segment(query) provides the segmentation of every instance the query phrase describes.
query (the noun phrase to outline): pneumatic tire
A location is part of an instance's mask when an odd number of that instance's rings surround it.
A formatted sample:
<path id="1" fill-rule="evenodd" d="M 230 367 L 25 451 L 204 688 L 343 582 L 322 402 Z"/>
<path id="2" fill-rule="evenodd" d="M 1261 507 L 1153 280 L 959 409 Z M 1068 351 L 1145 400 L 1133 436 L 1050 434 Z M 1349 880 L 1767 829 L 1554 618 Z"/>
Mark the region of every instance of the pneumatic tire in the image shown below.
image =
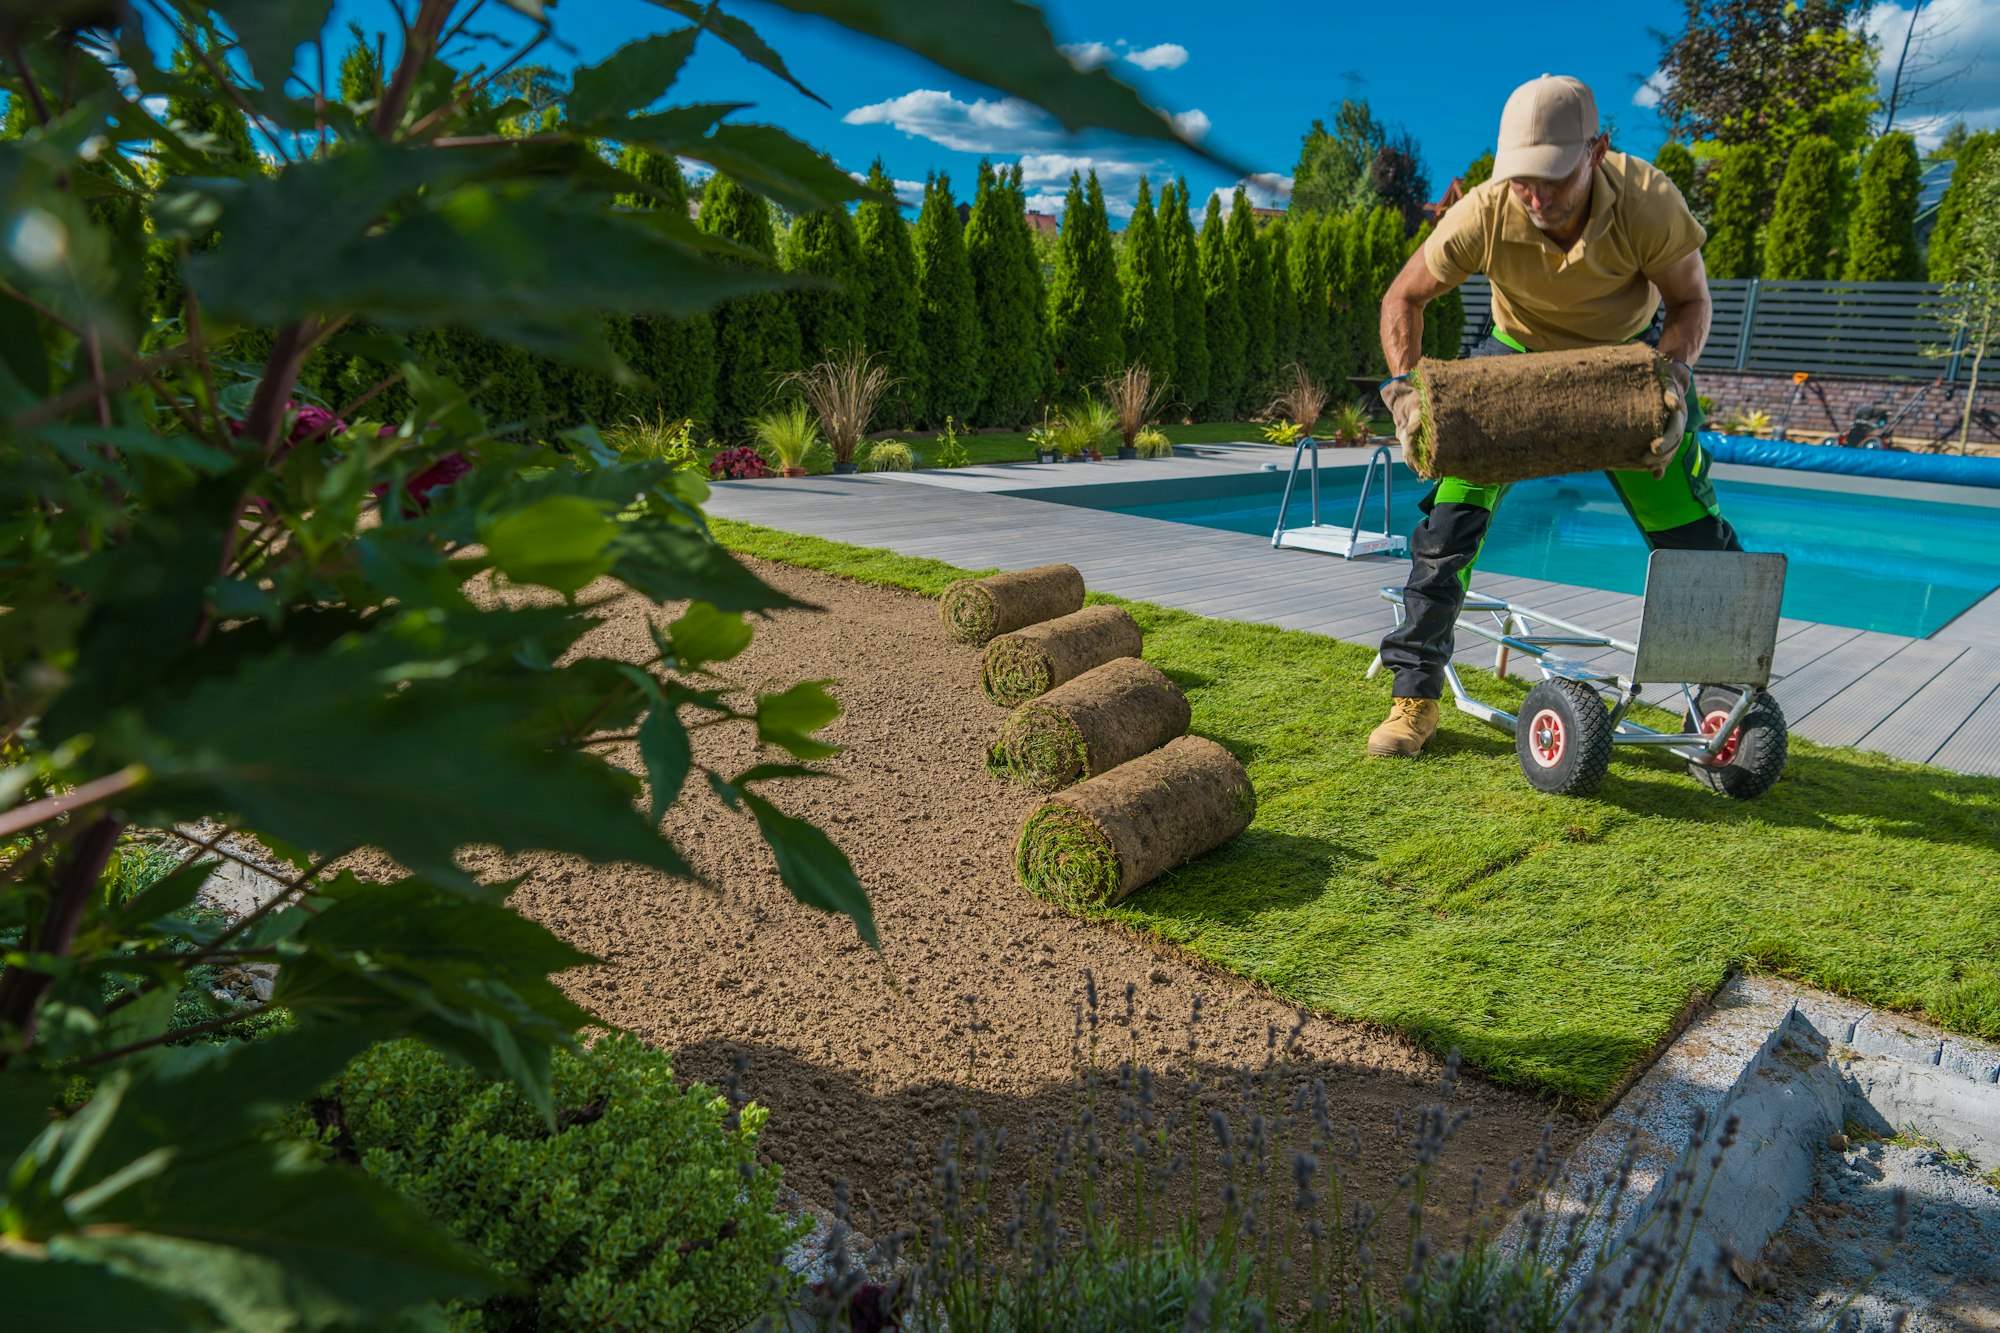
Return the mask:
<path id="1" fill-rule="evenodd" d="M 1609 714 L 1596 691 L 1581 682 L 1558 678 L 1544 681 L 1530 690 L 1519 711 L 1515 735 L 1517 756 L 1525 778 L 1539 791 L 1555 795 L 1586 796 L 1595 791 L 1607 773 L 1611 756 L 1613 729 Z"/>
<path id="2" fill-rule="evenodd" d="M 1788 728 L 1779 704 L 1767 693 L 1760 692 L 1739 723 L 1735 734 L 1718 754 L 1714 763 L 1689 761 L 1689 774 L 1712 790 L 1739 800 L 1753 799 L 1767 792 L 1781 777 L 1788 752 Z M 1683 718 L 1685 732 L 1713 735 L 1737 703 L 1737 691 L 1710 685 L 1699 690 L 1695 710 Z"/>

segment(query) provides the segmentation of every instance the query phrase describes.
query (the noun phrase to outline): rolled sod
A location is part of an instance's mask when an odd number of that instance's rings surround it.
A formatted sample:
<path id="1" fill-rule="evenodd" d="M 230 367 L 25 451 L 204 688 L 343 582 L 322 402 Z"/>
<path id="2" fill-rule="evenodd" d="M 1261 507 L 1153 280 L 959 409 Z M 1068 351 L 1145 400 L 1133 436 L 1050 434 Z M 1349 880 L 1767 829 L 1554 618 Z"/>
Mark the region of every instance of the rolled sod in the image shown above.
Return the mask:
<path id="1" fill-rule="evenodd" d="M 1051 798 L 1028 816 L 1016 847 L 1017 878 L 1025 888 L 1070 910 L 1087 913 L 1112 906 L 1159 875 L 1222 845 L 1248 827 L 1255 813 L 1255 794 L 1244 768 L 1225 748 L 1204 738 L 1183 736 L 1152 752 L 1093 777 Z"/>
<path id="2" fill-rule="evenodd" d="M 1025 570 L 954 582 L 944 591 L 940 611 L 948 636 L 955 641 L 977 645 L 985 644 L 997 635 L 1076 612 L 1084 605 L 1085 585 L 1079 570 L 1069 564 L 1053 564 Z"/>
<path id="3" fill-rule="evenodd" d="M 1654 442 L 1662 438 L 1674 392 L 1667 361 L 1643 343 L 1615 347 L 1451 360 L 1423 359 L 1411 379 L 1420 396 L 1422 419 L 1406 454 L 1410 466 L 1428 480 L 1448 476 L 1486 485 L 1597 470 L 1649 470 L 1655 466 Z"/>
<path id="4" fill-rule="evenodd" d="M 1186 732 L 1192 715 L 1184 693 L 1157 668 L 1135 657 L 1124 657 L 1091 669 L 1017 709 L 1004 724 L 996 750 L 1010 772 L 1051 791 L 1108 771 L 1151 752 Z"/>
<path id="5" fill-rule="evenodd" d="M 999 636 L 986 646 L 981 679 L 986 693 L 993 702 L 1012 708 L 1108 662 L 1124 657 L 1137 657 L 1142 649 L 1142 633 L 1130 614 L 1118 607 L 1093 606 Z"/>

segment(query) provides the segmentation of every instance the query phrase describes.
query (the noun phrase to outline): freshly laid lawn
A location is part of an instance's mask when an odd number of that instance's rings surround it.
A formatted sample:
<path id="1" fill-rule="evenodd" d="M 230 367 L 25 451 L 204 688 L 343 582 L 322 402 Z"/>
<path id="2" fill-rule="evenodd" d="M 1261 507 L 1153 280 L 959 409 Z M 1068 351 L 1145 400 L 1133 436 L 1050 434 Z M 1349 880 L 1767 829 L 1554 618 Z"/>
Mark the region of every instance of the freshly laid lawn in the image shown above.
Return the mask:
<path id="1" fill-rule="evenodd" d="M 1441 1051 L 1454 1047 L 1497 1080 L 1542 1086 L 1587 1104 L 1601 1100 L 1667 1034 L 1689 1001 L 1713 992 L 1733 970 L 1764 969 L 1984 1038 L 2000 1037 L 2000 783 L 1794 739 L 1785 779 L 1763 799 L 1739 804 L 1695 786 L 1679 761 L 1640 750 L 1621 750 L 1599 795 L 1587 801 L 1539 796 L 1521 779 L 1510 738 L 1448 708 L 1431 753 L 1419 762 L 1365 760 L 1361 742 L 1388 707 L 1388 680 L 1363 681 L 1371 650 L 1329 638 L 1124 602 L 1146 632 L 1146 657 L 1183 685 L 1193 705 L 1194 730 L 1224 743 L 1246 763 L 1261 800 L 1254 826 L 1233 844 L 1142 890 L 1108 916 L 1173 942 L 1298 1004 L 1395 1028 Z M 714 519 L 718 539 L 742 552 L 934 595 L 962 569 Z M 1513 708 L 1526 686 L 1472 671 L 1476 692 Z"/>

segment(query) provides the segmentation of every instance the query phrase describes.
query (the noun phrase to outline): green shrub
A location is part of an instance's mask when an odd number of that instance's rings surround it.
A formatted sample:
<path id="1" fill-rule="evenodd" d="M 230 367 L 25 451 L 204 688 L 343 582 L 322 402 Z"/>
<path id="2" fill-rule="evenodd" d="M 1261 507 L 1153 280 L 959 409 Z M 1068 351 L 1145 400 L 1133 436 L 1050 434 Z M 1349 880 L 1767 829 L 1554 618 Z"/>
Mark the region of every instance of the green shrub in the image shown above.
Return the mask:
<path id="1" fill-rule="evenodd" d="M 1173 445 L 1164 433 L 1156 429 L 1149 428 L 1141 431 L 1135 436 L 1133 444 L 1139 458 L 1152 458 L 1171 457 L 1173 453 Z"/>
<path id="2" fill-rule="evenodd" d="M 1837 223 L 1841 209 L 1845 175 L 1837 145 L 1824 136 L 1810 134 L 1795 144 L 1780 185 L 1766 239 L 1763 277 L 1774 280 L 1822 280 L 1839 272 Z"/>
<path id="3" fill-rule="evenodd" d="M 875 443 L 866 454 L 863 464 L 863 470 L 874 472 L 899 471 L 911 471 L 915 469 L 914 457 L 908 445 L 900 441 L 886 440 Z"/>
<path id="4" fill-rule="evenodd" d="M 1066 456 L 1073 457 L 1092 452 L 1100 453 L 1115 446 L 1120 437 L 1118 415 L 1110 404 L 1094 396 L 1087 398 L 1080 404 L 1064 410 L 1052 434 L 1057 450 Z"/>
<path id="5" fill-rule="evenodd" d="M 947 414 L 943 428 L 936 437 L 938 448 L 932 458 L 933 465 L 940 468 L 955 468 L 967 466 L 971 461 L 968 451 L 958 438 L 955 418 Z"/>
<path id="6" fill-rule="evenodd" d="M 651 418 L 633 415 L 626 423 L 604 429 L 602 439 L 627 459 L 666 461 L 678 470 L 701 470 L 702 460 L 695 439 L 695 423 L 692 418 L 671 419 L 663 413 L 657 413 Z"/>
<path id="7" fill-rule="evenodd" d="M 1046 309 L 1055 380 L 1050 387 L 1051 398 L 1072 401 L 1124 364 L 1123 299 L 1101 186 L 1093 169 L 1086 183 L 1072 173 L 1059 233 L 1056 268 L 1049 289 Z"/>
<path id="8" fill-rule="evenodd" d="M 1742 279 L 1759 276 L 1759 226 L 1768 180 L 1767 160 L 1762 149 L 1752 143 L 1723 148 L 1714 179 L 1714 201 L 1708 239 L 1702 253 L 1711 279 Z"/>
<path id="9" fill-rule="evenodd" d="M 806 468 L 815 445 L 823 445 L 814 416 L 803 402 L 794 401 L 768 410 L 750 419 L 748 427 L 757 450 L 776 469 Z M 829 450 L 826 463 L 831 467 L 831 454 Z"/>
<path id="10" fill-rule="evenodd" d="M 1674 183 L 1691 207 L 1695 204 L 1695 165 L 1693 157 L 1685 145 L 1670 141 L 1663 144 L 1655 156 L 1654 165 Z M 1472 188 L 1469 181 L 1465 188 Z"/>
<path id="11" fill-rule="evenodd" d="M 1858 202 L 1849 224 L 1846 266 L 1842 277 L 1850 281 L 1917 281 L 1926 276 L 1915 233 L 1915 221 L 1920 184 L 1920 169 L 1911 135 L 1897 132 L 1879 138 L 1865 159 L 1860 180 Z"/>
<path id="12" fill-rule="evenodd" d="M 678 1086 L 667 1055 L 621 1033 L 579 1054 L 557 1051 L 553 1066 L 554 1132 L 515 1086 L 481 1077 L 411 1040 L 380 1045 L 354 1061 L 310 1108 L 319 1141 L 415 1203 L 521 1287 L 514 1293 L 448 1307 L 447 1324 L 457 1332 L 740 1327 L 773 1304 L 781 1254 L 800 1231 L 775 1213 L 780 1174 L 756 1163 L 756 1140 L 769 1112 L 752 1104 L 733 1117 L 725 1099 L 704 1085 Z"/>

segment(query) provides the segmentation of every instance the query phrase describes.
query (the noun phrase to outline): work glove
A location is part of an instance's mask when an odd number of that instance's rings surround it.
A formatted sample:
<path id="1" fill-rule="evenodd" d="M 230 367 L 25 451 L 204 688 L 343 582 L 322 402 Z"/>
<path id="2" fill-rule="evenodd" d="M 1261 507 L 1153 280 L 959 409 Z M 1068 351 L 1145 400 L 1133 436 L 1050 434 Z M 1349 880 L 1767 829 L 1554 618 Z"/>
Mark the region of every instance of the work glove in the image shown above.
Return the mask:
<path id="1" fill-rule="evenodd" d="M 1669 413 L 1660 437 L 1653 442 L 1651 469 L 1656 479 L 1662 477 L 1678 449 L 1687 430 L 1689 417 L 1687 405 L 1692 385 L 1691 371 L 1679 361 L 1669 361 L 1666 368 L 1671 386 L 1666 392 L 1666 403 Z"/>
<path id="2" fill-rule="evenodd" d="M 1407 379 L 1390 382 L 1380 390 L 1381 400 L 1394 419 L 1395 435 L 1406 450 L 1414 441 L 1420 422 L 1420 395 L 1412 383 Z"/>

